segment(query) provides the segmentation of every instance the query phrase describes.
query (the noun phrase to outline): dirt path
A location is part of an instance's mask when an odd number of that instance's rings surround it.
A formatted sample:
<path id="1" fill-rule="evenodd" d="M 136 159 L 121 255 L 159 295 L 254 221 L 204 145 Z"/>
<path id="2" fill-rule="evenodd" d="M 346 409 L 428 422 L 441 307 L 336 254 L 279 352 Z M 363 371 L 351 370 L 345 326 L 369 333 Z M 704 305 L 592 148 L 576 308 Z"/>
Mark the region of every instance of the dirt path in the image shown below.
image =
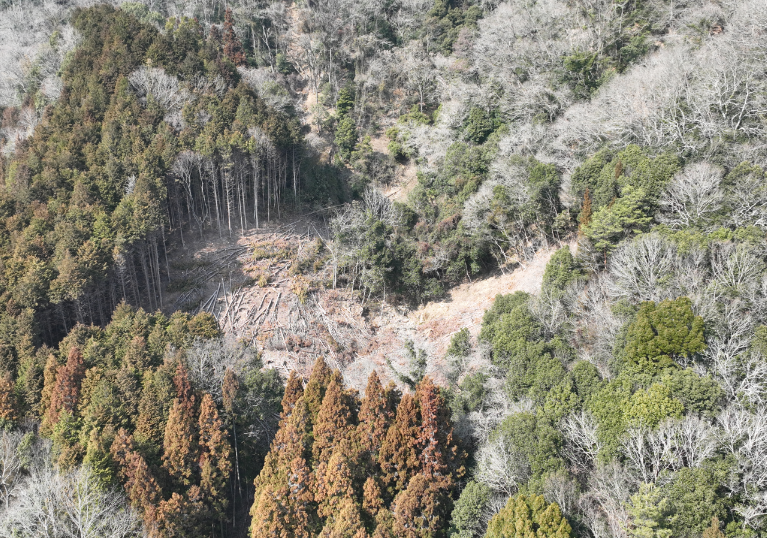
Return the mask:
<path id="1" fill-rule="evenodd" d="M 440 344 L 435 351 L 439 354 L 444 354 L 449 344 L 449 337 L 463 327 L 468 327 L 473 337 L 478 334 L 484 312 L 491 307 L 496 295 L 522 291 L 535 294 L 540 291 L 543 274 L 547 263 L 555 249 L 547 249 L 539 252 L 530 263 L 511 272 L 496 275 L 461 285 L 450 291 L 448 300 L 428 303 L 410 314 L 409 318 L 417 323 L 419 331 L 423 332 L 432 341 Z"/>

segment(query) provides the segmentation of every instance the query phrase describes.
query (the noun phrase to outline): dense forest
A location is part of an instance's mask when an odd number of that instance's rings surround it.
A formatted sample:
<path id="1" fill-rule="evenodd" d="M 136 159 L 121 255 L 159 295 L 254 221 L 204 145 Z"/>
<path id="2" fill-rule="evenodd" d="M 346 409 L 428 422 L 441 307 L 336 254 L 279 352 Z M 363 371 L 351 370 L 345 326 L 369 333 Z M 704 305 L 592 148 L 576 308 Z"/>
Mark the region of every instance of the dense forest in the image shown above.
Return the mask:
<path id="1" fill-rule="evenodd" d="M 282 0 L 95 2 L 90 1 L 0 0 L 0 537 L 533 538 L 755 538 L 767 535 L 767 7 L 763 0 Z M 222 313 L 177 300 L 191 286 L 182 253 L 209 243 L 229 245 L 255 231 L 300 221 L 311 241 L 310 254 L 258 247 L 250 255 L 286 263 L 301 307 L 330 315 L 308 297 L 326 289 L 346 289 L 368 319 L 388 305 L 410 312 L 437 300 L 449 306 L 451 289 L 527 268 L 546 253 L 536 292 L 499 293 L 478 324 L 453 331 L 446 351 L 435 357 L 408 340 L 410 371 L 374 364 L 365 386 L 354 381 L 344 361 L 319 357 L 304 372 L 265 362 L 261 339 L 238 339 Z M 331 276 L 308 283 L 309 268 Z M 242 286 L 265 286 L 263 273 Z M 280 334 L 285 349 L 301 338 Z M 327 332 L 327 350 L 343 347 Z"/>

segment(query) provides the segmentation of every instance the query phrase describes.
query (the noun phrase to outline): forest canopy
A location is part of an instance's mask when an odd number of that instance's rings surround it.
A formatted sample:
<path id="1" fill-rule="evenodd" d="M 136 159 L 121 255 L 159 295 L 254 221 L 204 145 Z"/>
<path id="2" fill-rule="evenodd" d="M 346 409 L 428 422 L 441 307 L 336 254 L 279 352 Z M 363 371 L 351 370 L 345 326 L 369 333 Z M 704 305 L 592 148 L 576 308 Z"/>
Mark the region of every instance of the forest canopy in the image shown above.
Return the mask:
<path id="1" fill-rule="evenodd" d="M 0 536 L 431 538 L 569 537 L 600 538 L 755 538 L 767 534 L 767 75 L 767 7 L 763 1 L 399 0 L 124 2 L 0 0 Z M 536 282 L 519 281 L 456 326 L 432 320 L 433 340 L 385 323 L 391 311 L 410 315 L 435 300 L 450 311 L 456 286 L 493 295 L 498 290 L 471 286 L 525 273 Z M 296 231 L 306 240 L 297 250 L 277 240 L 252 247 L 248 262 L 264 261 L 268 268 L 233 285 L 230 264 L 239 240 L 268 229 L 279 239 Z M 301 369 L 266 354 L 267 343 L 291 356 L 311 347 L 294 329 L 301 315 L 325 320 L 338 313 L 344 322 L 322 326 L 321 343 Z M 364 324 L 372 332 L 404 337 L 404 350 L 384 349 L 381 361 L 368 360 L 374 344 L 342 341 L 342 330 Z M 282 270 L 277 298 L 244 307 L 255 331 L 246 338 L 234 330 L 245 289 L 271 287 Z M 257 332 L 286 292 L 292 317 L 269 338 Z M 221 279 L 213 298 L 189 299 L 199 282 L 189 274 Z M 204 244 L 228 271 L 183 258 Z M 352 301 L 339 306 L 322 301 L 343 291 Z"/>

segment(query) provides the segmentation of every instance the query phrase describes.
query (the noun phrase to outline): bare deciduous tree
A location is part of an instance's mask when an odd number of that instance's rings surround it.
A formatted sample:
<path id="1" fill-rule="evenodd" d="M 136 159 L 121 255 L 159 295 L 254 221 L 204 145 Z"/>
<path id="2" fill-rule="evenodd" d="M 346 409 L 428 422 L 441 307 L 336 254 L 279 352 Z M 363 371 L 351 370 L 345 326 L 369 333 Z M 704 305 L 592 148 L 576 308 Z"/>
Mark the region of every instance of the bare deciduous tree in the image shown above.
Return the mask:
<path id="1" fill-rule="evenodd" d="M 624 321 L 613 312 L 611 307 L 612 303 L 609 290 L 610 278 L 602 275 L 595 275 L 582 290 L 573 307 L 574 321 L 573 342 L 581 357 L 594 364 L 599 370 L 603 377 L 609 378 L 612 374 L 609 364 L 612 355 L 615 339 Z"/>
<path id="2" fill-rule="evenodd" d="M 183 105 L 191 99 L 191 95 L 186 89 L 182 87 L 177 78 L 165 73 L 164 69 L 160 68 L 151 68 L 142 66 L 129 75 L 128 80 L 140 99 L 145 100 L 149 95 L 156 100 L 158 104 L 168 111 L 173 112 L 180 110 Z"/>
<path id="3" fill-rule="evenodd" d="M 641 477 L 643 483 L 656 482 L 664 471 L 677 471 L 684 467 L 698 467 L 707 459 L 716 453 L 716 436 L 713 428 L 703 419 L 693 416 L 688 416 L 681 419 L 668 419 L 652 430 L 642 426 L 631 428 L 625 435 L 622 443 L 624 452 L 633 469 Z"/>
<path id="4" fill-rule="evenodd" d="M 763 517 L 767 515 L 767 457 L 767 409 L 761 407 L 755 408 L 753 413 L 736 404 L 732 404 L 717 417 L 720 427 L 720 442 L 726 452 L 733 455 L 737 464 L 737 470 L 727 485 L 734 493 L 742 495 L 743 501 L 734 508 L 743 518 L 744 526 L 756 526 Z"/>
<path id="5" fill-rule="evenodd" d="M 0 501 L 5 505 L 5 509 L 8 509 L 11 498 L 20 485 L 23 474 L 24 460 L 21 451 L 22 440 L 24 436 L 23 433 L 18 431 L 14 432 L 4 430 L 0 432 Z"/>
<path id="6" fill-rule="evenodd" d="M 138 538 L 144 535 L 140 518 L 128 505 L 123 495 L 103 487 L 88 467 L 79 467 L 67 472 L 56 470 L 48 458 L 43 458 L 30 466 L 30 474 L 26 477 L 14 496 L 14 501 L 6 511 L 0 513 L 0 537 L 92 538 Z"/>
<path id="7" fill-rule="evenodd" d="M 556 503 L 560 508 L 563 514 L 567 516 L 571 516 L 575 514 L 578 505 L 579 495 L 577 482 L 563 473 L 559 472 L 548 475 L 545 479 L 543 486 L 543 493 L 544 497 L 547 501 Z"/>
<path id="8" fill-rule="evenodd" d="M 713 279 L 711 291 L 718 291 L 722 293 L 733 293 L 737 296 L 744 296 L 761 284 L 761 276 L 765 267 L 764 263 L 754 252 L 752 248 L 747 245 L 743 244 L 737 246 L 730 243 L 719 243 L 712 248 L 711 259 L 711 268 Z"/>
<path id="9" fill-rule="evenodd" d="M 186 360 L 189 367 L 190 378 L 197 388 L 212 395 L 216 402 L 222 404 L 222 390 L 224 378 L 227 370 L 232 370 L 235 374 L 240 375 L 258 363 L 258 358 L 255 350 L 231 337 L 216 339 L 198 340 L 189 349 L 186 354 Z"/>
<path id="10" fill-rule="evenodd" d="M 613 297 L 627 299 L 633 302 L 656 301 L 676 297 L 676 290 L 674 286 L 674 270 L 677 258 L 674 246 L 657 234 L 646 234 L 638 237 L 632 241 L 624 242 L 615 252 L 609 260 L 609 273 L 611 277 L 610 290 Z"/>
<path id="11" fill-rule="evenodd" d="M 635 490 L 637 483 L 627 471 L 616 460 L 606 465 L 599 465 L 589 478 L 589 492 L 583 496 L 581 505 L 586 508 L 585 512 L 589 515 L 590 525 L 597 533 L 604 533 L 603 524 L 608 530 L 608 535 L 617 538 L 624 538 L 628 527 L 629 517 L 626 508 L 631 493 Z"/>
<path id="12" fill-rule="evenodd" d="M 374 187 L 368 186 L 363 193 L 362 198 L 366 208 L 375 218 L 383 222 L 388 226 L 399 226 L 401 218 L 401 213 L 388 197 L 384 195 L 381 191 Z"/>
<path id="13" fill-rule="evenodd" d="M 698 226 L 704 227 L 709 223 L 711 215 L 720 209 L 725 195 L 720 188 L 723 172 L 721 168 L 704 162 L 700 162 L 688 166 L 671 180 L 659 203 L 661 210 L 659 220 L 676 229 Z"/>
<path id="14" fill-rule="evenodd" d="M 477 455 L 478 465 L 477 479 L 495 491 L 508 496 L 512 495 L 517 491 L 518 487 L 526 482 L 530 475 L 531 471 L 524 456 L 516 453 L 508 443 L 503 435 L 498 435 L 480 448 Z"/>
<path id="15" fill-rule="evenodd" d="M 583 409 L 580 413 L 572 414 L 564 418 L 560 424 L 560 428 L 566 440 L 563 448 L 564 454 L 575 467 L 582 471 L 587 471 L 595 467 L 597 455 L 603 447 L 597 434 L 597 424 L 593 416 Z"/>

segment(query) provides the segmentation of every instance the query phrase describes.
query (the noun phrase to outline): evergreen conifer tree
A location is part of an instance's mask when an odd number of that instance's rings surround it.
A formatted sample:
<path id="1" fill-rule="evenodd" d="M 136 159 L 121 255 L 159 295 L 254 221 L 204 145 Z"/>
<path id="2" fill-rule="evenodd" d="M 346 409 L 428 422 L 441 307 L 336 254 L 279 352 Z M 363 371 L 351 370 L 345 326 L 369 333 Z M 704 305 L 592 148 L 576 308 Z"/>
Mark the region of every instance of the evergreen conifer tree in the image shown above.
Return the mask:
<path id="1" fill-rule="evenodd" d="M 188 486 L 192 484 L 197 466 L 197 441 L 195 419 L 195 398 L 192 392 L 186 369 L 181 361 L 179 361 L 176 374 L 174 378 L 177 394 L 172 406 L 165 429 L 163 448 L 163 466 L 174 480 L 178 486 Z"/>
<path id="2" fill-rule="evenodd" d="M 553 503 L 547 503 L 541 495 L 526 496 L 521 494 L 510 498 L 505 507 L 495 515 L 489 523 L 486 538 L 570 538 L 572 531 L 571 527 L 563 516 L 557 504 Z"/>
<path id="3" fill-rule="evenodd" d="M 143 387 L 140 400 L 138 406 L 138 415 L 135 420 L 135 430 L 134 435 L 141 443 L 150 444 L 159 449 L 162 445 L 164 436 L 165 422 L 165 418 L 163 410 L 163 404 L 155 380 L 157 376 L 151 372 L 144 372 Z"/>
<path id="4" fill-rule="evenodd" d="M 359 414 L 359 423 L 357 429 L 357 438 L 361 449 L 370 463 L 377 461 L 380 449 L 384 441 L 394 415 L 390 399 L 384 390 L 377 373 L 373 371 L 369 377 L 364 397 L 361 402 Z"/>
<path id="5" fill-rule="evenodd" d="M 446 477 L 429 477 L 418 472 L 409 482 L 406 489 L 398 494 L 393 502 L 396 534 L 404 538 L 430 538 L 436 535 L 447 523 L 452 507 L 452 503 L 447 491 L 450 483 Z"/>
<path id="6" fill-rule="evenodd" d="M 150 535 L 155 534 L 151 531 L 156 529 L 156 524 L 158 503 L 162 500 L 160 488 L 150 470 L 143 457 L 134 450 L 133 439 L 124 429 L 120 429 L 115 437 L 110 450 L 111 458 L 117 463 L 117 475 L 123 482 L 129 500 L 134 508 L 142 512 L 146 529 L 150 531 Z"/>
<path id="7" fill-rule="evenodd" d="M 54 354 L 50 353 L 46 361 L 43 374 L 43 388 L 41 392 L 41 397 L 39 409 L 40 415 L 42 422 L 43 431 L 50 431 L 51 426 L 46 427 L 46 420 L 50 406 L 51 396 L 55 387 L 56 381 L 56 374 L 59 366 Z"/>
<path id="8" fill-rule="evenodd" d="M 353 476 L 352 466 L 353 462 L 348 455 L 352 452 L 351 441 L 344 439 L 339 443 L 327 462 L 321 462 L 316 471 L 316 489 L 315 498 L 318 503 L 318 516 L 327 518 L 338 511 L 343 501 L 354 499 Z"/>
<path id="9" fill-rule="evenodd" d="M 50 404 L 44 422 L 47 427 L 53 427 L 58 421 L 60 412 L 65 411 L 74 414 L 77 408 L 80 392 L 80 385 L 85 373 L 81 351 L 76 347 L 72 347 L 69 353 L 67 363 L 57 370 L 55 385 L 50 397 Z"/>
<path id="10" fill-rule="evenodd" d="M 323 358 L 319 357 L 314 365 L 308 381 L 304 389 L 304 399 L 308 407 L 310 413 L 311 423 L 314 423 L 323 401 L 326 389 L 330 381 L 332 373 Z"/>
<path id="11" fill-rule="evenodd" d="M 237 66 L 243 65 L 246 63 L 246 59 L 242 45 L 234 30 L 232 11 L 231 8 L 227 8 L 225 12 L 223 43 L 223 47 L 224 55 Z"/>
<path id="12" fill-rule="evenodd" d="M 211 395 L 206 392 L 201 401 L 199 421 L 200 470 L 201 474 L 200 488 L 204 496 L 210 504 L 212 511 L 218 519 L 222 519 L 227 504 L 225 486 L 231 471 L 230 446 L 223 423 L 218 414 L 215 404 Z"/>
<path id="13" fill-rule="evenodd" d="M 18 405 L 12 376 L 10 372 L 0 373 L 0 428 L 6 428 L 12 425 L 17 420 L 17 411 Z"/>
<path id="14" fill-rule="evenodd" d="M 334 371 L 322 402 L 313 430 L 313 439 L 312 454 L 315 467 L 328 461 L 336 446 L 343 440 L 350 440 L 354 429 L 354 415 L 350 399 L 343 389 L 343 382 L 339 371 Z"/>
<path id="15" fill-rule="evenodd" d="M 380 450 L 379 461 L 382 472 L 382 482 L 386 499 L 390 500 L 399 492 L 404 490 L 410 479 L 420 470 L 419 452 L 420 424 L 421 426 L 420 413 L 417 400 L 411 394 L 404 394 L 397 410 L 396 417 L 388 431 Z"/>
<path id="16" fill-rule="evenodd" d="M 286 383 L 285 390 L 282 401 L 282 406 L 283 420 L 289 416 L 297 401 L 303 396 L 304 392 L 302 380 L 294 369 L 290 374 Z"/>
<path id="17" fill-rule="evenodd" d="M 457 445 L 453 437 L 453 430 L 450 420 L 450 411 L 440 393 L 440 389 L 426 376 L 418 385 L 416 393 L 420 403 L 421 419 L 421 427 L 418 441 L 422 451 L 420 456 L 422 472 L 428 477 L 443 477 L 451 482 L 453 475 L 460 477 L 464 473 L 462 464 L 465 454 Z"/>

